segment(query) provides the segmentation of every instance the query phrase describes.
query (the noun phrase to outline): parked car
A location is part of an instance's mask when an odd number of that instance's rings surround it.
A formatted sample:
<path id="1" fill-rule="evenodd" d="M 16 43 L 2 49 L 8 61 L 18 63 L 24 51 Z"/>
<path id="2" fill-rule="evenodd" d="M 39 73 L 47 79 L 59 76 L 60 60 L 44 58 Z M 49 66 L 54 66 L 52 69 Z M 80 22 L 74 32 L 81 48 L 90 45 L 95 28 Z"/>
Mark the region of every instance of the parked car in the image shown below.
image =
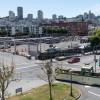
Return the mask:
<path id="1" fill-rule="evenodd" d="M 72 58 L 68 60 L 68 63 L 75 63 L 80 62 L 80 58 L 76 57 L 72 57 Z"/>
<path id="2" fill-rule="evenodd" d="M 28 59 L 31 59 L 31 55 L 26 55 L 27 60 Z"/>
<path id="3" fill-rule="evenodd" d="M 61 57 L 57 57 L 55 58 L 57 61 L 61 61 L 66 60 L 66 57 L 62 56 Z"/>
<path id="4" fill-rule="evenodd" d="M 62 56 L 60 57 L 59 57 L 54 58 L 58 61 L 62 61 L 68 59 L 72 58 L 70 57 L 72 56 Z"/>

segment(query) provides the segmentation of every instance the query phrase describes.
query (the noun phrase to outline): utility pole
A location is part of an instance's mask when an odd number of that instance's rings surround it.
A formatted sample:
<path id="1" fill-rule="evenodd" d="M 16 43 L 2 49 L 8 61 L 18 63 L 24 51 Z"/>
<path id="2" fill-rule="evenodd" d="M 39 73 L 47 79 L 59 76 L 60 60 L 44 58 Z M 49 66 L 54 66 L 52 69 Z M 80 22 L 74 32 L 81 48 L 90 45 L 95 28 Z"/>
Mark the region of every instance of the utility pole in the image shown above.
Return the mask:
<path id="1" fill-rule="evenodd" d="M 96 64 L 97 62 L 95 49 L 96 49 L 96 45 L 94 48 L 93 46 L 93 50 L 94 58 L 94 64 L 95 62 L 94 67 L 94 71 L 96 74 Z"/>
<path id="2" fill-rule="evenodd" d="M 39 40 L 40 44 L 39 42 L 40 46 L 40 53 L 41 51 L 41 43 L 42 31 L 42 27 L 39 27 L 39 32 L 40 40 L 39 38 L 40 42 Z"/>
<path id="3" fill-rule="evenodd" d="M 30 42 L 29 40 L 28 47 L 28 53 L 30 56 Z"/>
<path id="4" fill-rule="evenodd" d="M 40 53 L 41 51 L 41 33 L 40 35 Z"/>
<path id="5" fill-rule="evenodd" d="M 100 54 L 99 56 L 99 68 L 100 66 Z"/>
<path id="6" fill-rule="evenodd" d="M 94 54 L 94 58 L 95 66 L 95 74 L 96 72 L 96 62 L 97 62 L 96 58 L 96 54 Z"/>
<path id="7" fill-rule="evenodd" d="M 3 50 L 5 53 L 6 45 L 6 41 L 4 41 L 4 50 Z"/>
<path id="8" fill-rule="evenodd" d="M 72 87 L 72 70 L 70 70 L 70 79 L 71 85 L 70 92 L 70 96 L 73 96 Z"/>
<path id="9" fill-rule="evenodd" d="M 14 52 L 16 55 L 16 42 L 14 38 Z"/>
<path id="10" fill-rule="evenodd" d="M 93 50 L 94 55 L 94 59 L 95 67 L 95 74 L 96 72 L 96 65 L 97 61 L 96 56 L 97 50 L 95 53 L 95 50 L 96 46 Z"/>

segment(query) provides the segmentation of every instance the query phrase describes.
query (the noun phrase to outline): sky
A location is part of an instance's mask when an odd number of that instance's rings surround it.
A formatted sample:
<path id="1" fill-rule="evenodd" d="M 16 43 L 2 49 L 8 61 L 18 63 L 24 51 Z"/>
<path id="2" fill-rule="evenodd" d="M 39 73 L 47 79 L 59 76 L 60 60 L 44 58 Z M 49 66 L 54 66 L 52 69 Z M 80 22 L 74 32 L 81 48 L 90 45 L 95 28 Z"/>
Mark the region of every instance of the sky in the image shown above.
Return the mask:
<path id="1" fill-rule="evenodd" d="M 83 14 L 84 12 L 88 12 L 90 10 L 97 15 L 100 15 L 100 0 L 0 0 L 0 17 L 8 16 L 8 14 L 9 10 L 10 10 L 14 11 L 16 16 L 17 16 L 17 8 L 18 6 L 22 6 L 24 11 L 24 17 L 26 17 L 28 13 L 32 13 L 34 18 L 37 16 L 37 10 L 42 10 L 44 14 L 44 17 L 47 18 L 51 18 L 52 16 L 52 14 L 63 15 L 68 18 L 73 17 L 74 17 L 79 14 Z"/>

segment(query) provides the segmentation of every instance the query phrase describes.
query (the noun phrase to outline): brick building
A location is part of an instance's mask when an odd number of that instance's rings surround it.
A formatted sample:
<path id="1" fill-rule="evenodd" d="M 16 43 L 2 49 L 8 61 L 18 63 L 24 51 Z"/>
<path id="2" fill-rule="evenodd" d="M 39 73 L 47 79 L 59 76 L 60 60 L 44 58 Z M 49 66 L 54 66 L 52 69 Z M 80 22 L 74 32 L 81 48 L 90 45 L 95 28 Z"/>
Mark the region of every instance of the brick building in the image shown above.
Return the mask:
<path id="1" fill-rule="evenodd" d="M 87 35 L 88 33 L 88 23 L 86 22 L 52 22 L 49 24 L 45 24 L 42 26 L 46 27 L 59 28 L 67 29 L 69 32 L 68 34 L 71 35 Z"/>

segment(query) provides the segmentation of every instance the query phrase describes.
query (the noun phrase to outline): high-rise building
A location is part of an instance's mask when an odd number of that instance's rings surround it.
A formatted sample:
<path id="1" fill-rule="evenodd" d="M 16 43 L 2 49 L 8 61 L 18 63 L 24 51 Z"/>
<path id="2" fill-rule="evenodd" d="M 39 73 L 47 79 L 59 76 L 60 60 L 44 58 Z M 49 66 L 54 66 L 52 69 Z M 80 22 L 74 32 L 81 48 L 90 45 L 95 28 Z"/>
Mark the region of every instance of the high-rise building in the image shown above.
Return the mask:
<path id="1" fill-rule="evenodd" d="M 23 7 L 17 7 L 17 15 L 18 19 L 23 19 Z"/>
<path id="2" fill-rule="evenodd" d="M 88 13 L 86 11 L 84 14 L 84 19 L 88 19 Z"/>
<path id="3" fill-rule="evenodd" d="M 59 19 L 63 19 L 64 18 L 63 15 L 59 15 L 58 18 Z"/>
<path id="4" fill-rule="evenodd" d="M 53 20 L 56 20 L 57 19 L 57 15 L 55 14 L 53 14 L 52 17 Z"/>
<path id="5" fill-rule="evenodd" d="M 43 18 L 43 12 L 40 10 L 38 10 L 37 15 L 39 20 L 42 20 Z"/>
<path id="6" fill-rule="evenodd" d="M 33 14 L 28 14 L 27 17 L 27 18 L 30 22 L 33 18 Z"/>
<path id="7" fill-rule="evenodd" d="M 95 16 L 91 11 L 90 9 L 88 17 L 90 20 L 95 18 Z"/>
<path id="8" fill-rule="evenodd" d="M 15 19 L 15 13 L 13 11 L 9 11 L 9 20 L 12 21 Z"/>

